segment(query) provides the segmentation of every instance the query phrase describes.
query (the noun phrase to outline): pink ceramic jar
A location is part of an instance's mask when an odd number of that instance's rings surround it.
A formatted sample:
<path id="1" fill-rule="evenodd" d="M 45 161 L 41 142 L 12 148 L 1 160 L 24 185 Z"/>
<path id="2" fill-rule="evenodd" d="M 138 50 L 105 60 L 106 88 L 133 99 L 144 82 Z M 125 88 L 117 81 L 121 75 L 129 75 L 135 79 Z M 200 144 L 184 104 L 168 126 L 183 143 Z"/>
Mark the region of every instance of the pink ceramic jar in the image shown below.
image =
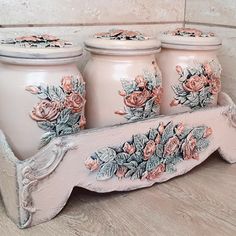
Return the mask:
<path id="1" fill-rule="evenodd" d="M 221 67 L 217 58 L 217 51 L 221 45 L 221 41 L 211 33 L 207 33 L 207 34 L 195 29 L 183 28 L 179 28 L 174 31 L 165 33 L 161 36 L 162 46 L 162 50 L 158 57 L 158 63 L 162 72 L 163 80 L 163 98 L 161 106 L 161 114 L 171 114 L 188 111 L 204 107 L 213 106 L 217 105 L 217 100 L 218 94 L 221 88 L 221 83 L 220 79 L 221 73 Z"/>
<path id="2" fill-rule="evenodd" d="M 162 93 L 161 80 L 161 75 L 155 59 L 155 54 L 160 51 L 160 42 L 155 39 L 149 38 L 137 32 L 122 30 L 112 30 L 106 33 L 99 33 L 85 42 L 86 49 L 91 53 L 91 57 L 86 66 L 83 75 L 85 79 L 87 88 L 87 105 L 86 109 L 87 123 L 87 128 L 101 127 L 128 122 L 153 117 L 159 114 L 160 105 L 160 101 Z"/>
<path id="3" fill-rule="evenodd" d="M 11 146 L 16 154 L 22 159 L 30 156 L 36 153 L 38 149 L 44 146 L 48 143 L 55 137 L 76 132 L 83 128 L 85 124 L 84 110 L 85 100 L 85 86 L 81 75 L 76 65 L 82 53 L 81 47 L 70 45 L 70 43 L 60 40 L 56 37 L 48 35 L 21 37 L 14 39 L 2 41 L 0 45 L 0 129 L 4 131 Z"/>

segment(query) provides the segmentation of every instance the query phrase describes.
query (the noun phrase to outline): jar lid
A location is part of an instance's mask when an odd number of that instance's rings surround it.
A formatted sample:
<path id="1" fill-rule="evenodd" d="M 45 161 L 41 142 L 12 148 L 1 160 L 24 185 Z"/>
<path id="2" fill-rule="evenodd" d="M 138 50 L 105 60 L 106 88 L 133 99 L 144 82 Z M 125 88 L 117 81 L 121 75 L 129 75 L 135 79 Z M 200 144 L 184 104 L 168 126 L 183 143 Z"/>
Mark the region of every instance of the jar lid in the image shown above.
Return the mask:
<path id="1" fill-rule="evenodd" d="M 162 43 L 162 47 L 165 48 L 177 48 L 184 49 L 184 47 L 192 47 L 192 49 L 201 50 L 201 46 L 205 47 L 206 51 L 209 47 L 209 49 L 216 48 L 216 49 L 220 47 L 222 43 L 220 39 L 214 35 L 215 34 L 210 32 L 206 33 L 201 31 L 197 29 L 189 28 L 177 28 L 176 30 L 172 31 L 168 31 L 161 34 L 160 38 Z M 181 46 L 183 47 L 178 47 Z"/>
<path id="2" fill-rule="evenodd" d="M 160 51 L 161 44 L 159 40 L 147 36 L 137 31 L 132 31 L 116 29 L 117 30 L 110 30 L 109 32 L 99 33 L 96 34 L 92 37 L 85 41 L 85 46 L 86 50 L 97 53 L 115 55 L 122 55 L 147 54 L 154 53 Z"/>
<path id="3" fill-rule="evenodd" d="M 82 49 L 79 45 L 75 45 L 69 42 L 62 40 L 55 36 L 45 34 L 43 35 L 37 35 L 25 36 L 14 38 L 3 40 L 0 41 L 0 57 L 16 58 L 29 59 L 52 59 L 73 58 L 82 55 Z"/>

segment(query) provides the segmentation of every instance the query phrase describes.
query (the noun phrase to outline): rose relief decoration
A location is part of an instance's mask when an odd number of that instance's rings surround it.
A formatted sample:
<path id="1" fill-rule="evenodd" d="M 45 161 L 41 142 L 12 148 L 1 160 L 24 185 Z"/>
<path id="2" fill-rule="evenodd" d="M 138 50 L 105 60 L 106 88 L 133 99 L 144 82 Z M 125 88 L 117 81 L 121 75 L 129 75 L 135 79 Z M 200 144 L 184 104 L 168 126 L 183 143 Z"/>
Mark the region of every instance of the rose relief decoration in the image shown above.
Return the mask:
<path id="1" fill-rule="evenodd" d="M 56 36 L 45 34 L 41 35 L 37 35 L 23 36 L 12 39 L 3 40 L 2 39 L 1 44 L 8 44 L 15 45 L 20 47 L 31 48 L 61 48 L 66 47 L 73 44 L 70 42 L 69 42 L 62 40 Z"/>
<path id="2" fill-rule="evenodd" d="M 213 37 L 215 36 L 214 33 L 210 32 L 203 32 L 197 29 L 191 28 L 178 28 L 172 31 L 168 31 L 163 33 L 166 34 L 174 36 L 191 37 Z"/>
<path id="3" fill-rule="evenodd" d="M 188 107 L 192 109 L 196 109 L 207 106 L 207 105 L 211 104 L 214 97 L 220 92 L 221 88 L 221 83 L 220 79 L 221 71 L 221 66 L 213 60 L 204 64 L 198 63 L 193 67 L 188 67 L 184 68 L 178 65 L 176 66 L 176 70 L 179 75 L 179 84 L 172 86 L 173 91 L 175 94 L 175 99 L 171 101 L 170 106 L 174 106 L 183 105 Z"/>
<path id="4" fill-rule="evenodd" d="M 40 147 L 44 146 L 50 142 L 52 138 L 68 134 L 71 134 L 79 131 L 79 130 L 84 128 L 86 122 L 84 114 L 85 98 L 85 83 L 81 82 L 81 78 L 78 76 L 66 76 L 62 78 L 60 86 L 51 86 L 42 84 L 38 86 L 27 86 L 26 90 L 35 95 L 37 95 L 40 101 L 33 109 L 30 114 L 30 116 L 35 122 L 36 120 L 38 126 L 45 131 L 44 135 L 41 138 L 41 142 Z"/>
<path id="5" fill-rule="evenodd" d="M 207 148 L 210 142 L 208 137 L 212 135 L 212 129 L 205 126 L 200 126 L 192 128 L 186 127 L 183 123 L 175 124 L 172 122 L 167 123 L 169 124 L 160 123 L 158 127 L 150 130 L 147 134 L 141 134 L 133 135 L 132 139 L 117 147 L 106 147 L 97 151 L 85 161 L 85 166 L 91 171 L 97 171 L 97 180 L 106 180 L 112 178 L 114 175 L 120 179 L 123 178 L 154 180 L 161 176 L 162 174 L 175 172 L 177 163 L 193 159 L 197 161 L 199 158 L 199 153 Z"/>
<path id="6" fill-rule="evenodd" d="M 123 90 L 119 92 L 119 96 L 123 97 L 124 105 L 125 105 L 123 110 L 119 110 L 115 111 L 115 114 L 124 116 L 128 121 L 134 121 L 146 118 L 154 117 L 159 114 L 160 108 L 161 99 L 163 90 L 161 86 L 161 76 L 157 70 L 157 66 L 155 61 L 152 62 L 154 69 L 154 73 L 148 71 L 144 71 L 142 75 L 137 75 L 134 80 L 130 79 L 121 79 L 121 82 Z"/>
<path id="7" fill-rule="evenodd" d="M 97 33 L 93 36 L 96 38 L 106 39 L 113 40 L 123 40 L 121 41 L 128 40 L 134 40 L 138 41 L 148 40 L 149 38 L 149 37 L 137 31 L 132 31 L 120 29 L 112 29 L 107 32 L 103 32 Z"/>

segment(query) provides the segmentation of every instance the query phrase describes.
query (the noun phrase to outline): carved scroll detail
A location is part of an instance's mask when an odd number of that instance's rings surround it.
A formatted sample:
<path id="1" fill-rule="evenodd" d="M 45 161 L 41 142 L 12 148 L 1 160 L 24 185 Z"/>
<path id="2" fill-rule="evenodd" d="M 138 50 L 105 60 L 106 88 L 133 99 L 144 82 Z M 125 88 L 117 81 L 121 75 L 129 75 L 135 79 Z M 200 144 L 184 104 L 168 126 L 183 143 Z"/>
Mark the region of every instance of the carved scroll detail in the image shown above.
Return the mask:
<path id="1" fill-rule="evenodd" d="M 22 218 L 21 227 L 25 228 L 31 225 L 33 214 L 38 210 L 34 206 L 33 198 L 32 197 L 32 193 L 35 189 L 40 181 L 44 179 L 54 172 L 54 171 L 59 165 L 68 151 L 76 148 L 74 144 L 70 142 L 64 138 L 60 138 L 62 139 L 57 140 L 55 144 L 52 148 L 47 149 L 41 154 L 39 158 L 34 158 L 24 162 L 20 168 L 21 180 L 21 185 L 20 204 L 23 210 L 22 215 L 21 213 Z"/>
<path id="2" fill-rule="evenodd" d="M 236 105 L 233 105 L 231 106 L 224 112 L 223 113 L 224 116 L 227 117 L 232 127 L 236 128 Z"/>

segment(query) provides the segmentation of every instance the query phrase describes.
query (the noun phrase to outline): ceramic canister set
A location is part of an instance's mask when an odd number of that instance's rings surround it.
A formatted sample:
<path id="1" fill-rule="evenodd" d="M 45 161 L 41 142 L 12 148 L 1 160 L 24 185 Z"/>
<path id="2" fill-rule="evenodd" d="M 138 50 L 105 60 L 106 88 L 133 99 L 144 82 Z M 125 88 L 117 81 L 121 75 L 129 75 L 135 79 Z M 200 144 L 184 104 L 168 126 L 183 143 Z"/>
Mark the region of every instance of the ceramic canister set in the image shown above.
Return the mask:
<path id="1" fill-rule="evenodd" d="M 90 58 L 86 65 L 82 76 L 78 69 L 77 64 L 82 54 L 82 47 L 49 35 L 41 35 L 25 36 L 12 39 L 3 40 L 0 45 L 0 125 L 16 155 L 22 158 L 26 158 L 36 153 L 38 149 L 46 145 L 55 137 L 75 133 L 84 128 L 97 128 L 155 117 L 161 114 L 167 115 L 217 105 L 217 97 L 221 87 L 220 75 L 221 67 L 216 55 L 222 41 L 211 33 L 204 33 L 196 29 L 180 28 L 173 31 L 164 32 L 160 37 L 161 41 L 138 32 L 123 30 L 112 30 L 108 32 L 96 34 L 85 42 L 85 49 L 90 52 Z"/>

